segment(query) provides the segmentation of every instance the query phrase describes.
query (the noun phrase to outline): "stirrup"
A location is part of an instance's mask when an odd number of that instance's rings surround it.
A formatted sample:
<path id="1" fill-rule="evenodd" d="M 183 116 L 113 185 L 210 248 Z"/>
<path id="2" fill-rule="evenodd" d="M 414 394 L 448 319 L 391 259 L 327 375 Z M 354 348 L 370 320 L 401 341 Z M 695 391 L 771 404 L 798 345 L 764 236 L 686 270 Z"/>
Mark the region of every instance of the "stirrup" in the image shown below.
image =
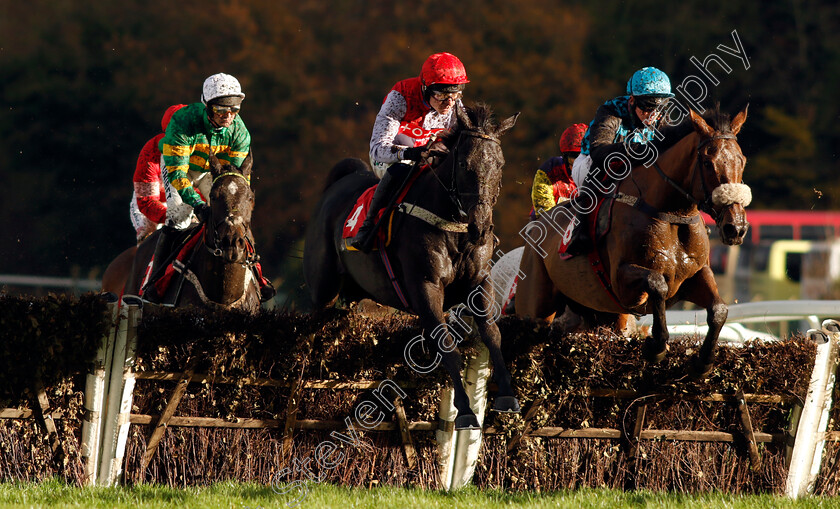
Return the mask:
<path id="1" fill-rule="evenodd" d="M 376 225 L 372 224 L 366 228 L 364 223 L 363 223 L 356 235 L 349 244 L 352 248 L 364 253 L 367 254 L 372 250 L 376 235 L 376 231 L 374 229 Z"/>

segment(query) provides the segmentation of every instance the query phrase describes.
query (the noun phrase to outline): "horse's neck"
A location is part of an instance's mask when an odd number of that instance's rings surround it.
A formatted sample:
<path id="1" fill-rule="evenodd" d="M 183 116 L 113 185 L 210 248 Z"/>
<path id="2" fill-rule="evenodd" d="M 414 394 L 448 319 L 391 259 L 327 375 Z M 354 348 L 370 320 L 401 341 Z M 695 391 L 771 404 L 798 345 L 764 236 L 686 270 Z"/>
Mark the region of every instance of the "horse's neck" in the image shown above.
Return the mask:
<path id="1" fill-rule="evenodd" d="M 489 185 L 483 175 L 478 175 L 476 189 L 458 189 L 462 206 L 469 208 L 468 204 L 472 202 L 473 196 L 477 195 L 477 205 L 468 211 L 469 217 L 468 222 L 477 225 L 481 231 L 488 225 L 492 225 L 492 206 L 498 197 L 498 186 Z M 441 164 L 432 170 L 438 177 L 431 176 L 431 180 L 435 181 L 431 184 L 435 190 L 435 203 L 447 215 L 459 221 L 457 208 L 444 186 L 448 189 L 452 186 L 457 166 L 454 156 L 450 156 Z M 436 182 L 439 178 L 440 182 Z"/>
<path id="2" fill-rule="evenodd" d="M 686 136 L 666 151 L 655 162 L 668 177 L 688 193 L 692 193 L 692 184 L 693 168 L 696 162 L 697 150 L 700 136 L 693 132 Z M 640 186 L 642 191 L 642 198 L 656 208 L 663 211 L 681 211 L 694 208 L 694 204 L 662 177 L 652 164 L 644 174 L 646 182 L 640 185 L 639 178 L 633 180 Z"/>

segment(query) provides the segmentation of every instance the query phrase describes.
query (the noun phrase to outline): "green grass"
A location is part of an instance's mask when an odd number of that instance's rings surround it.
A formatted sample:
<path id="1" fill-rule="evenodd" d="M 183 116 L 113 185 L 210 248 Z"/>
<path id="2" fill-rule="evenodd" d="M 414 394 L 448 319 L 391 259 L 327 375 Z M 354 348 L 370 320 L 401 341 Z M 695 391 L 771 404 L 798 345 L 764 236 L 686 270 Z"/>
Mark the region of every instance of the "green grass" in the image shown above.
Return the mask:
<path id="1" fill-rule="evenodd" d="M 742 497 L 722 494 L 703 494 L 695 496 L 676 494 L 585 489 L 544 494 L 478 490 L 472 486 L 452 493 L 384 487 L 367 490 L 346 488 L 324 484 L 309 484 L 307 494 L 296 507 L 305 508 L 369 509 L 406 508 L 436 509 L 441 508 L 575 508 L 705 508 L 716 507 L 732 509 L 777 508 L 827 508 L 840 507 L 840 499 L 810 497 L 794 501 L 771 495 L 746 496 Z M 132 487 L 98 488 L 74 488 L 57 480 L 40 483 L 0 483 L 0 507 L 143 508 L 287 508 L 302 492 L 294 488 L 287 494 L 277 494 L 268 487 L 254 484 L 222 483 L 203 488 L 178 489 L 159 486 L 143 485 Z"/>

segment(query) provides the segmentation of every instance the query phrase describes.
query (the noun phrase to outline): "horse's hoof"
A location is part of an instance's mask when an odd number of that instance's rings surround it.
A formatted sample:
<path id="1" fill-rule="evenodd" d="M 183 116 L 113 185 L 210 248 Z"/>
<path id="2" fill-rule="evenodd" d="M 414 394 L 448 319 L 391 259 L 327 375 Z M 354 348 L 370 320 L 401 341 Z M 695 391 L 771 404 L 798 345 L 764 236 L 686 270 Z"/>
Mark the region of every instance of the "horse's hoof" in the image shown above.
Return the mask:
<path id="1" fill-rule="evenodd" d="M 688 375 L 691 380 L 701 380 L 707 377 L 712 371 L 714 366 L 712 362 L 708 363 L 702 363 L 696 355 L 691 358 Z"/>
<path id="2" fill-rule="evenodd" d="M 649 363 L 656 364 L 664 360 L 668 350 L 667 343 L 662 347 L 658 347 L 652 337 L 647 337 L 642 348 L 642 353 L 645 360 Z"/>
<path id="3" fill-rule="evenodd" d="M 455 422 L 455 430 L 464 430 L 481 429 L 477 417 L 473 414 L 464 414 L 456 417 Z"/>
<path id="4" fill-rule="evenodd" d="M 497 412 L 504 413 L 519 413 L 521 409 L 519 402 L 517 398 L 513 396 L 498 396 L 495 400 L 492 410 Z"/>

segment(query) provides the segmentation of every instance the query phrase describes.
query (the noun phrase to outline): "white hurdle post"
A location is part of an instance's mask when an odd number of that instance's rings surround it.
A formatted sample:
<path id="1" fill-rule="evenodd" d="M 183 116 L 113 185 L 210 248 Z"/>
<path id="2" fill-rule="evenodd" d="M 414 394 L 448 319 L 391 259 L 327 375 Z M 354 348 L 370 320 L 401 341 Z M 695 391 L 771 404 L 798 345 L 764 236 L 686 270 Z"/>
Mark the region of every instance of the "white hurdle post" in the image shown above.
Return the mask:
<path id="1" fill-rule="evenodd" d="M 471 481 L 480 452 L 484 429 L 455 431 L 453 427 L 457 412 L 453 403 L 454 393 L 453 388 L 442 391 L 439 416 L 442 426 L 436 431 L 436 441 L 438 445 L 438 467 L 444 490 L 452 490 L 462 487 Z M 477 417 L 479 425 L 483 427 L 487 404 L 488 383 L 491 371 L 489 352 L 485 345 L 481 344 L 475 357 L 468 359 L 463 378 L 466 392 L 470 400 L 471 408 Z"/>
<path id="2" fill-rule="evenodd" d="M 111 324 L 108 331 L 102 338 L 91 368 L 86 377 L 84 397 L 84 414 L 82 426 L 81 454 L 83 459 L 85 474 L 85 485 L 95 485 L 97 480 L 104 404 L 107 387 L 106 368 L 106 361 L 109 350 L 113 353 L 113 340 L 118 322 L 118 305 L 119 297 L 112 293 L 107 293 L 102 296 L 106 300 L 108 313 L 111 319 Z"/>
<path id="3" fill-rule="evenodd" d="M 135 360 L 136 340 L 136 329 L 142 315 L 142 302 L 138 297 L 124 296 L 120 312 L 120 320 L 115 337 L 112 361 L 110 365 L 109 381 L 105 411 L 98 479 L 98 485 L 111 486 L 117 483 L 122 472 L 122 467 L 128 431 L 135 378 L 133 370 Z"/>
<path id="4" fill-rule="evenodd" d="M 838 361 L 838 349 L 840 345 L 840 328 L 835 320 L 825 320 L 821 330 L 809 330 L 807 336 L 817 343 L 817 353 L 806 399 L 800 410 L 796 426 L 794 446 L 788 452 L 788 461 L 789 469 L 785 489 L 785 495 L 794 499 L 804 496 L 812 492 L 819 471 L 825 444 L 825 433 L 827 428 Z"/>

